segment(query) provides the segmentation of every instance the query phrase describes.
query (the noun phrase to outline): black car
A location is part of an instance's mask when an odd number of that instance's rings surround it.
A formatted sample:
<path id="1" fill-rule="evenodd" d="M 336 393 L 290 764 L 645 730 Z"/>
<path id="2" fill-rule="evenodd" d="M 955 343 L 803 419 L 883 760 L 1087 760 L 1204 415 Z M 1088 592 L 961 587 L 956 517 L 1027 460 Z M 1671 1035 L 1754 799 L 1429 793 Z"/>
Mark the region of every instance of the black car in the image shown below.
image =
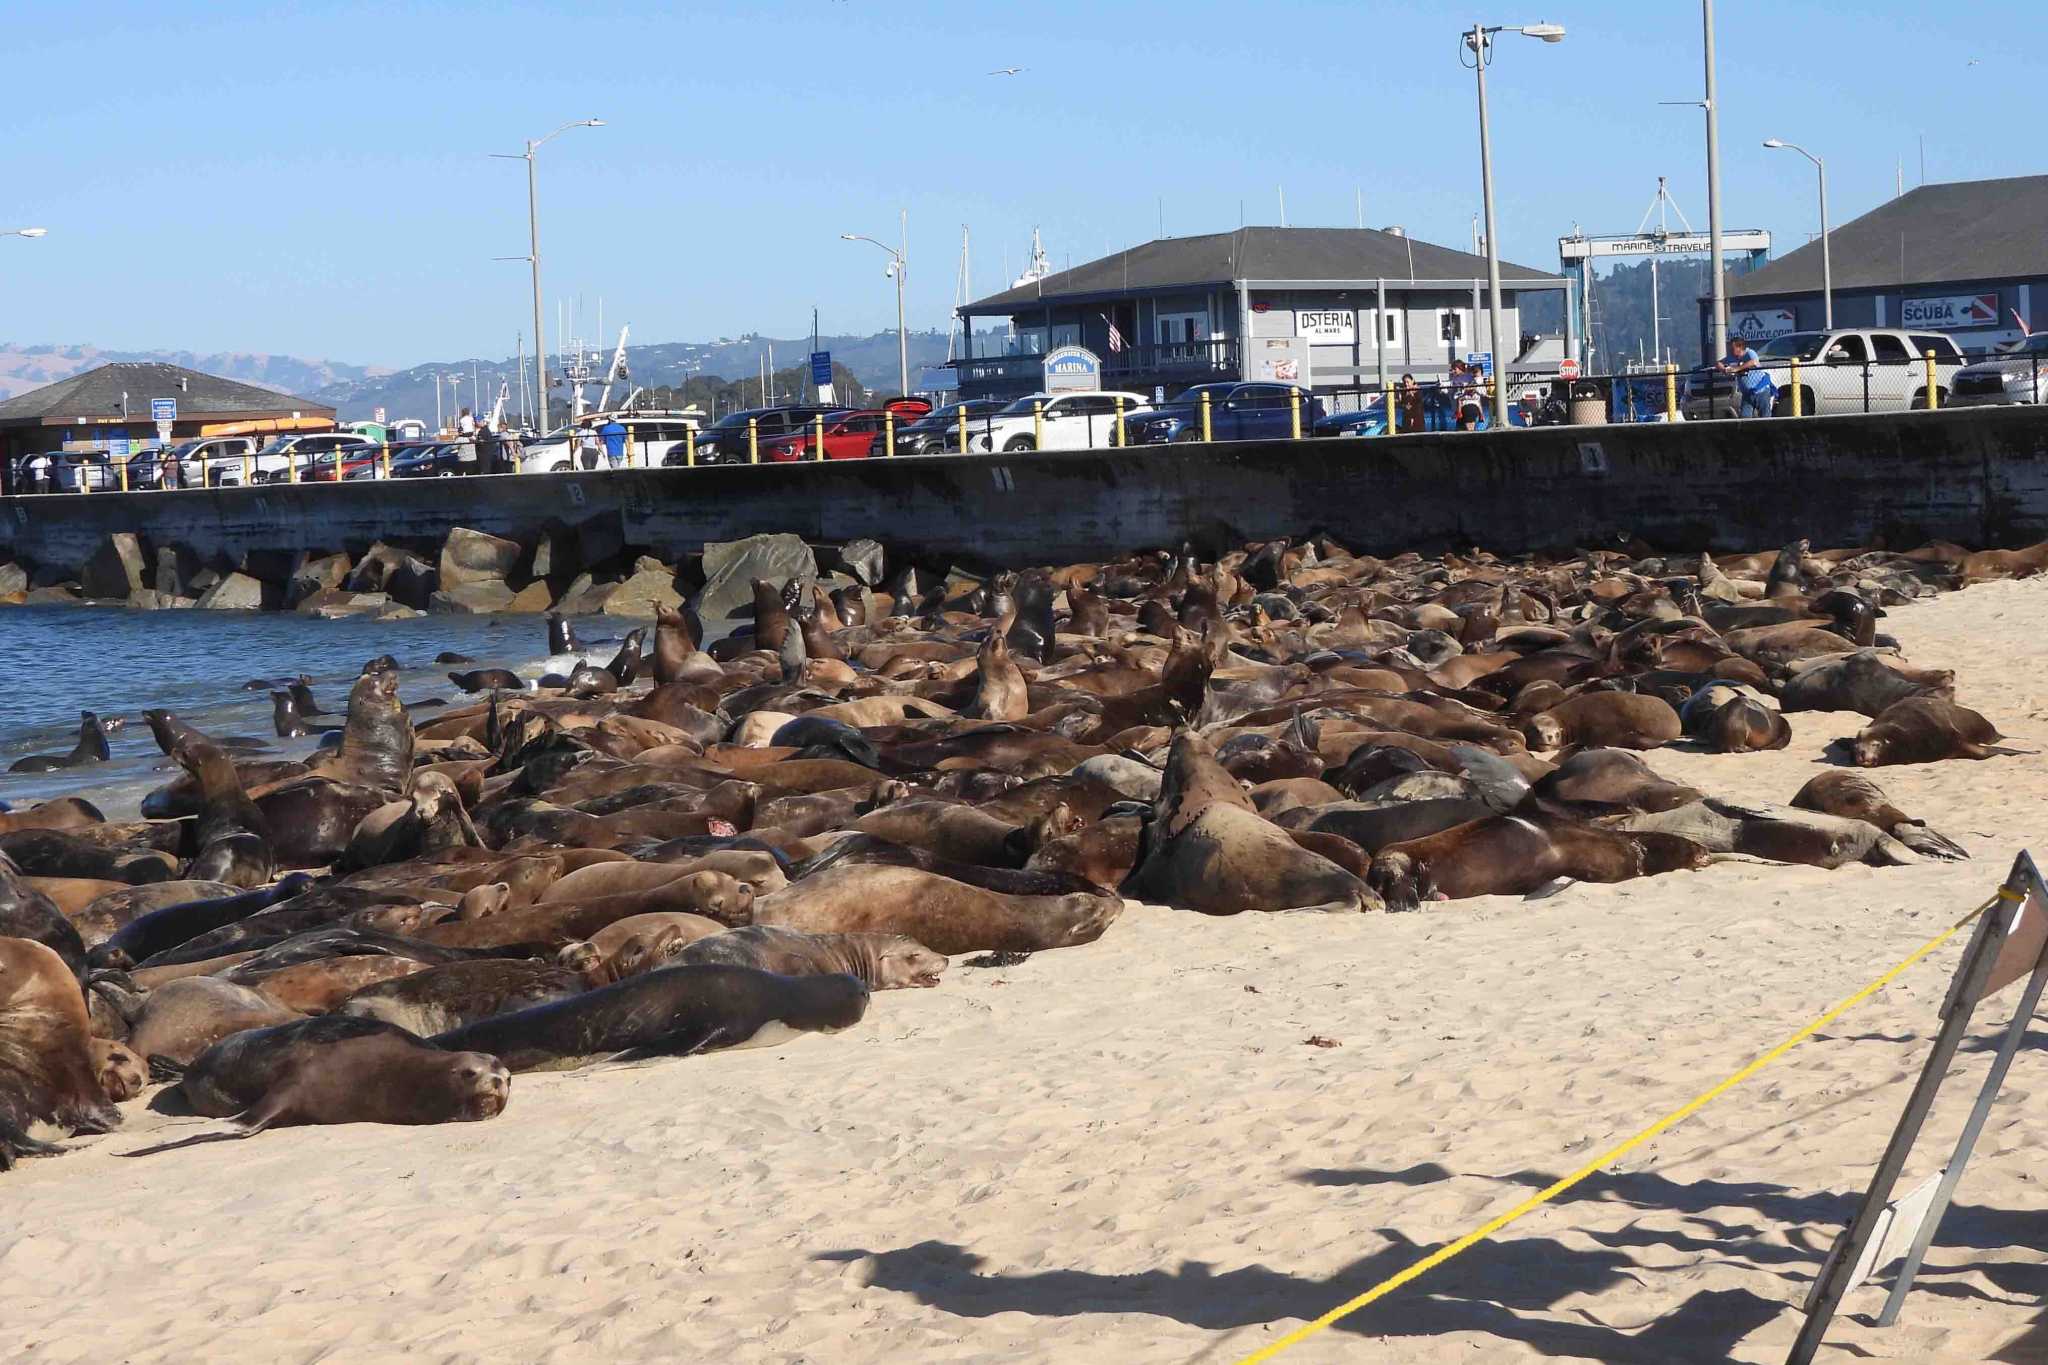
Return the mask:
<path id="1" fill-rule="evenodd" d="M 765 462 L 767 441 L 808 426 L 819 415 L 839 412 L 844 409 L 815 405 L 785 405 L 742 410 L 727 415 L 697 434 L 695 446 L 697 464 L 744 464 L 750 461 L 749 421 L 753 421 L 755 440 Z M 684 466 L 687 462 L 687 451 L 679 445 L 663 458 L 664 466 Z"/>
<path id="2" fill-rule="evenodd" d="M 390 464 L 390 477 L 397 478 L 451 477 L 477 473 L 475 446 L 472 441 L 428 441 L 393 448 Z"/>
<path id="3" fill-rule="evenodd" d="M 895 455 L 914 455 L 954 453 L 960 449 L 959 432 L 961 417 L 964 409 L 970 433 L 976 430 L 981 420 L 1001 410 L 1007 404 L 1001 399 L 976 399 L 945 405 L 910 423 L 898 425 L 895 438 Z M 883 455 L 883 438 L 878 434 L 870 451 L 872 455 Z"/>

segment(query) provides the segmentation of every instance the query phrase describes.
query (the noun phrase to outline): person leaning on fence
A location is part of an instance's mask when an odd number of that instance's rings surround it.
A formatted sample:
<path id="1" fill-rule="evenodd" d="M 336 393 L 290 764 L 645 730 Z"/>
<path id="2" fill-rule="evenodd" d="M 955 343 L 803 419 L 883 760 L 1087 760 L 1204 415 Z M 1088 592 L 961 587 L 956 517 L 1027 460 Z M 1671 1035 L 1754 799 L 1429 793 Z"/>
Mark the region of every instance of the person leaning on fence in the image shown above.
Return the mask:
<path id="1" fill-rule="evenodd" d="M 625 461 L 625 452 L 627 429 L 615 417 L 606 421 L 597 432 L 603 444 L 607 462 L 613 468 L 622 467 Z"/>
<path id="2" fill-rule="evenodd" d="M 1404 432 L 1415 432 L 1423 429 L 1426 418 L 1423 392 L 1412 373 L 1404 373 L 1401 378 L 1398 394 L 1399 408 L 1399 429 Z"/>
<path id="3" fill-rule="evenodd" d="M 1479 391 L 1481 372 L 1477 366 L 1459 364 L 1453 390 L 1453 401 L 1457 430 L 1462 431 L 1475 431 L 1485 414 Z"/>
<path id="4" fill-rule="evenodd" d="M 1762 368 L 1755 354 L 1748 350 L 1745 338 L 1731 335 L 1728 342 L 1729 350 L 1716 368 L 1734 377 L 1739 395 L 1738 416 L 1769 416 L 1775 387 L 1768 372 Z"/>

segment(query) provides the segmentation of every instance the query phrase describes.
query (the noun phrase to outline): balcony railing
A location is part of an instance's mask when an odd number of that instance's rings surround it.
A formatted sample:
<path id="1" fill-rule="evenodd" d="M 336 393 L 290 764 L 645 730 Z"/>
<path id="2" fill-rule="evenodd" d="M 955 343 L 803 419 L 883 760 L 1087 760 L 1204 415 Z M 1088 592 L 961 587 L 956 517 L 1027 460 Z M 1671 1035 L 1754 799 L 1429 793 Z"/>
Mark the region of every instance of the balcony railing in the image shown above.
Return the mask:
<path id="1" fill-rule="evenodd" d="M 1233 339 L 1139 346 L 1101 352 L 1105 385 L 1114 380 L 1126 385 L 1140 381 L 1192 383 L 1238 376 L 1238 345 Z M 1044 356 L 1040 354 L 1015 354 L 953 361 L 964 391 L 979 386 L 1025 386 L 1024 392 L 1041 386 Z"/>

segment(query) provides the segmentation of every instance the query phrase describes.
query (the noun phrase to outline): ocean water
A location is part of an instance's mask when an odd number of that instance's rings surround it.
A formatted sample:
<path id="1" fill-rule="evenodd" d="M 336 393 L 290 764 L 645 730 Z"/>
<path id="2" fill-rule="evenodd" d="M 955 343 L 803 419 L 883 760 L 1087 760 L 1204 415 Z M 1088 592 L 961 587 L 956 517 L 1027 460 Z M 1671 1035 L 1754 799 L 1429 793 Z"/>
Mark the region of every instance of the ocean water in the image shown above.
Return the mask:
<path id="1" fill-rule="evenodd" d="M 132 814 L 142 795 L 175 775 L 139 715 L 145 708 L 164 707 L 211 735 L 262 738 L 276 757 L 304 757 L 318 741 L 276 738 L 269 690 L 244 690 L 247 680 L 308 675 L 317 701 L 327 712 L 345 712 L 348 690 L 366 660 L 388 652 L 401 663 L 400 697 L 407 701 L 464 696 L 446 677 L 448 670 L 501 665 L 533 679 L 546 670 L 546 622 L 536 616 L 426 616 L 402 621 L 324 620 L 292 614 L 74 607 L 0 607 L 0 800 L 18 806 L 70 793 L 89 796 L 115 818 Z M 75 743 L 81 709 L 128 722 L 109 737 L 112 756 L 108 763 L 42 774 L 6 774 L 4 769 L 26 754 L 68 753 Z M 590 617 L 574 624 L 583 645 L 621 636 L 634 622 Z M 444 650 L 467 655 L 474 663 L 447 666 L 433 661 Z M 599 663 L 609 658 L 612 646 L 598 646 Z"/>

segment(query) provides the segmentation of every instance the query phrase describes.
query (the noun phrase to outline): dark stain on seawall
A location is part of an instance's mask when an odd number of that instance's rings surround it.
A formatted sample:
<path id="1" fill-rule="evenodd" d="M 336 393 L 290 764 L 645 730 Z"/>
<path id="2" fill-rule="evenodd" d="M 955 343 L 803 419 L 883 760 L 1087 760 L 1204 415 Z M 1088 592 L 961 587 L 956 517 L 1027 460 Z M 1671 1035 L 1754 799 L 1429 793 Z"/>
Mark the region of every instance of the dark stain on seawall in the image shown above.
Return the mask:
<path id="1" fill-rule="evenodd" d="M 674 556 L 762 530 L 789 530 L 820 544 L 874 535 L 912 556 L 987 566 L 1103 557 L 1140 545 L 1221 546 L 1321 529 L 1362 553 L 1481 545 L 1503 553 L 1603 543 L 1624 532 L 1666 549 L 1777 543 L 1803 533 L 1816 543 L 1905 543 L 1933 537 L 1992 547 L 2048 538 L 2048 425 L 2043 409 L 2016 407 L 1810 419 L 1610 426 L 1369 439 L 1227 443 L 1066 452 L 925 457 L 496 477 L 15 498 L 0 521 L 0 543 L 36 564 L 82 564 L 110 531 L 138 531 L 149 541 L 234 558 L 254 549 L 364 548 L 377 539 L 438 541 L 455 525 L 521 538 L 547 522 L 616 518 L 625 544 Z"/>

